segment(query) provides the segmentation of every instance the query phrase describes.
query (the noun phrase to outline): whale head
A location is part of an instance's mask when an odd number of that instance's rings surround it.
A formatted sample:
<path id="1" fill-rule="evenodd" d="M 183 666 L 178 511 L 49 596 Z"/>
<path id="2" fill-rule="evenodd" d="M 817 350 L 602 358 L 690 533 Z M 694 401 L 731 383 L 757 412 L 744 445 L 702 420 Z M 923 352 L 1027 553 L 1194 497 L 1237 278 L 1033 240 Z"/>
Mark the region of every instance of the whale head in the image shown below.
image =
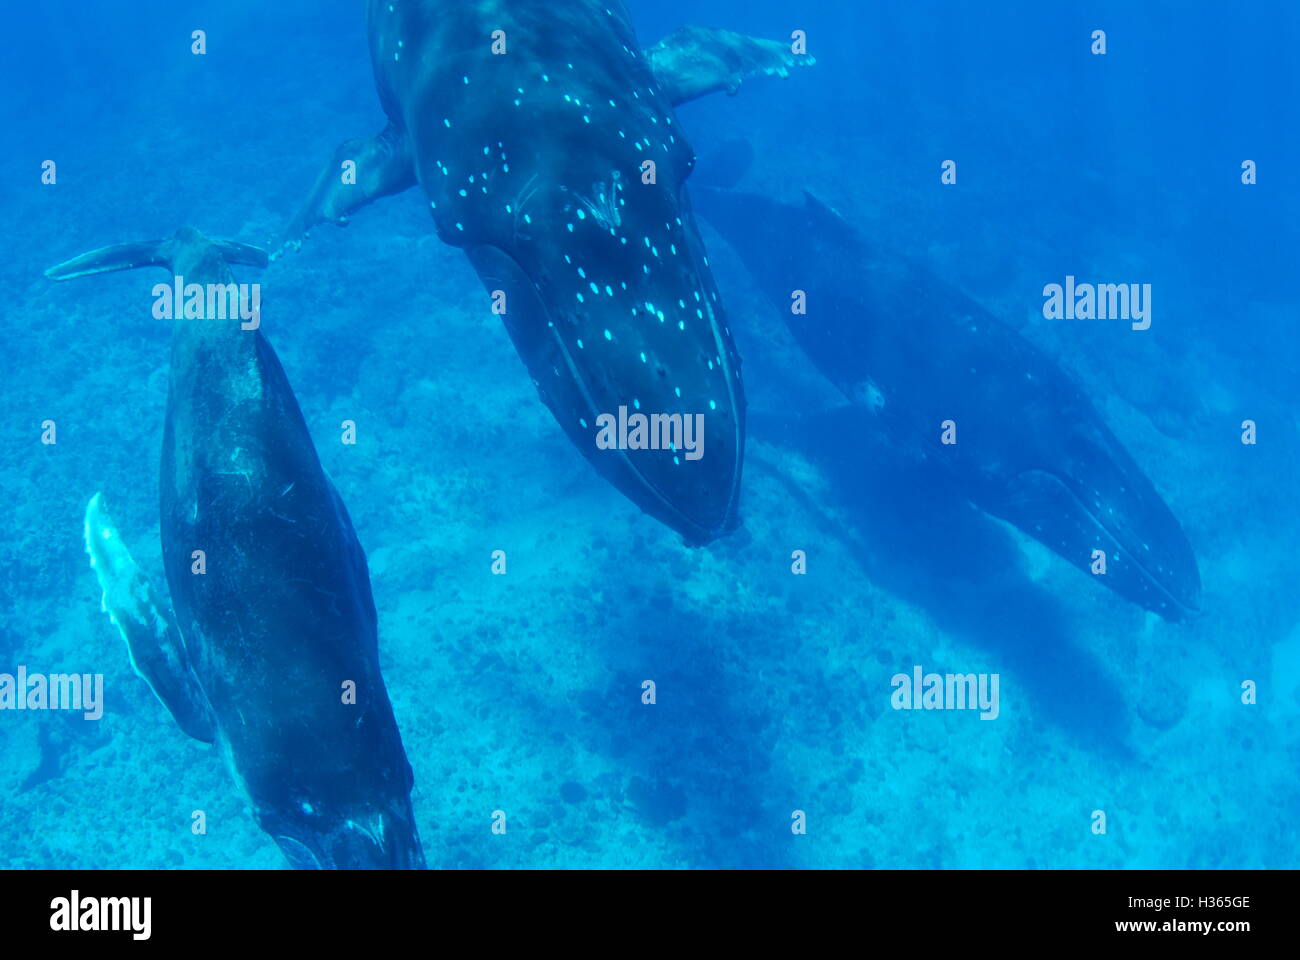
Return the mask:
<path id="1" fill-rule="evenodd" d="M 405 112 L 419 176 L 441 239 L 465 249 L 540 393 L 567 435 L 603 474 L 639 506 L 695 542 L 706 542 L 736 526 L 744 434 L 744 397 L 738 357 L 685 189 L 695 158 L 619 4 L 597 12 L 546 10 L 546 15 L 574 17 L 565 30 L 549 25 L 547 49 L 509 58 L 468 51 L 451 71 L 462 95 L 441 100 L 437 109 Z M 657 434 L 642 448 L 631 434 L 613 446 L 600 442 L 601 415 L 617 416 L 621 406 L 631 415 L 698 418 L 703 428 L 703 454 L 690 459 L 670 435 Z"/>
<path id="2" fill-rule="evenodd" d="M 506 243 L 477 245 L 467 251 L 490 294 L 505 301 L 504 321 L 540 393 L 568 436 L 602 473 L 643 508 L 693 541 L 705 542 L 735 527 L 743 447 L 743 395 L 739 366 L 713 282 L 684 204 L 622 185 L 613 177 L 602 190 L 577 191 L 560 183 L 553 192 L 551 212 L 538 214 L 562 225 L 558 237 L 523 234 Z M 598 204 L 620 201 L 629 188 L 642 206 L 610 220 L 611 207 L 596 214 L 588 212 Z M 621 413 L 634 424 L 629 432 L 601 431 Z M 677 425 L 701 427 L 685 443 Z M 638 416 L 645 430 L 637 435 Z"/>
<path id="3" fill-rule="evenodd" d="M 278 825 L 264 824 L 291 866 L 298 869 L 420 869 L 425 866 L 424 855 L 414 827 L 409 801 L 385 810 L 362 808 L 352 811 L 304 804 L 300 806 L 303 815 L 284 819 Z"/>

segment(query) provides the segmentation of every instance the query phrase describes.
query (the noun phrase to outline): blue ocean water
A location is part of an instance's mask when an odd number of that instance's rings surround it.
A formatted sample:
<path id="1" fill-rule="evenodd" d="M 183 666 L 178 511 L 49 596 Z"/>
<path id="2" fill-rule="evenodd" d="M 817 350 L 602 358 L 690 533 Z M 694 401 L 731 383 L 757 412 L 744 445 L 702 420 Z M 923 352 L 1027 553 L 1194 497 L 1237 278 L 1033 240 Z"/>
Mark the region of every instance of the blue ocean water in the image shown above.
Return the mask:
<path id="1" fill-rule="evenodd" d="M 972 297 L 1071 375 L 1181 523 L 1201 571 L 1199 613 L 1167 623 L 913 467 L 888 436 L 835 415 L 845 400 L 806 356 L 731 244 L 706 221 L 700 225 L 741 356 L 751 415 L 739 531 L 692 548 L 599 477 L 554 423 L 464 257 L 436 237 L 420 190 L 381 200 L 261 271 L 266 328 L 369 559 L 383 672 L 415 778 L 414 812 L 430 866 L 472 867 L 1296 867 L 1300 753 L 1300 514 L 1294 495 L 1300 452 L 1295 250 L 1300 249 L 1300 194 L 1293 188 L 1300 10 L 1290 3 L 1034 3 L 628 0 L 643 46 L 690 22 L 783 41 L 801 29 L 817 64 L 682 105 L 676 114 L 706 180 L 720 171 L 719 147 L 743 139 L 754 153 L 735 188 L 798 205 L 809 190 L 862 234 Z M 382 127 L 360 4 L 50 0 L 8 12 L 0 68 L 0 194 L 11 237 L 0 271 L 5 297 L 0 549 L 0 670 L 103 674 L 105 715 L 0 710 L 0 845 L 7 867 L 281 868 L 285 860 L 249 814 L 217 752 L 185 738 L 132 669 L 81 545 L 85 502 L 102 489 L 141 566 L 161 583 L 158 458 L 167 397 L 170 325 L 150 316 L 148 291 L 162 274 L 129 271 L 53 285 L 42 270 L 105 243 L 161 237 L 188 223 L 211 235 L 267 245 L 292 215 L 336 143 Z M 1151 284 L 1149 330 L 1115 319 L 1047 319 L 1043 286 L 1066 279 Z M 1000 677 L 999 713 L 893 709 L 894 678 L 917 668 Z M 338 442 L 343 420 L 359 425 L 356 445 Z M 206 30 L 207 53 L 191 53 L 192 30 Z M 494 550 L 509 557 L 506 575 L 492 573 Z"/>

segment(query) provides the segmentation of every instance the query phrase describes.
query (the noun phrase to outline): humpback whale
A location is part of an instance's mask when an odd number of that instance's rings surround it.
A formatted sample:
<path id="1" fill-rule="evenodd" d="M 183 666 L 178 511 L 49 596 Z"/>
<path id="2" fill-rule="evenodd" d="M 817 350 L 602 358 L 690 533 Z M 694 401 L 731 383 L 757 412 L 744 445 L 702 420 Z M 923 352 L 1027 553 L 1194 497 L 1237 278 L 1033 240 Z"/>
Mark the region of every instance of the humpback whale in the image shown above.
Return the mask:
<path id="1" fill-rule="evenodd" d="M 103 591 L 103 605 L 124 636 L 133 665 L 188 735 L 216 743 L 261 828 L 273 838 L 292 866 L 303 868 L 413 868 L 425 866 L 410 800 L 413 779 L 379 667 L 376 617 L 365 558 L 345 507 L 323 470 L 284 370 L 258 324 L 202 316 L 177 319 L 174 331 L 160 483 L 162 553 L 174 620 L 136 565 L 98 494 L 86 512 L 86 546 Z M 235 288 L 230 263 L 266 266 L 267 254 L 257 247 L 209 238 L 185 227 L 168 240 L 114 245 L 84 254 L 45 272 L 55 281 L 144 265 L 162 266 L 190 284 Z"/>
<path id="2" fill-rule="evenodd" d="M 693 191 L 697 210 L 731 244 L 762 291 L 780 309 L 794 338 L 824 376 L 850 400 L 872 410 L 897 447 L 942 466 L 971 503 L 1034 537 L 1080 569 L 1094 570 L 1096 549 L 1105 553 L 1105 573 L 1096 577 L 1116 592 L 1173 622 L 1196 610 L 1201 584 L 1194 552 L 1174 514 L 1071 376 L 1020 334 L 925 267 L 873 242 L 809 192 L 801 208 L 763 196 L 703 187 Z M 792 313 L 791 295 L 798 289 L 807 293 L 807 315 Z M 957 443 L 941 444 L 941 423 L 954 421 Z"/>
<path id="3" fill-rule="evenodd" d="M 751 74 L 783 75 L 813 59 L 782 44 L 723 31 L 683 28 L 648 51 L 641 51 L 622 0 L 371 0 L 367 6 L 369 45 L 379 97 L 389 122 L 377 136 L 343 142 L 321 173 L 305 204 L 283 233 L 276 251 L 298 246 L 309 228 L 320 222 L 343 223 L 366 202 L 419 185 L 426 197 L 438 237 L 463 250 L 502 313 L 508 332 L 541 397 L 567 435 L 600 472 L 636 504 L 695 543 L 706 543 L 737 526 L 745 430 L 745 401 L 738 356 L 683 186 L 695 157 L 674 115 L 674 105 L 713 90 L 733 91 Z M 703 416 L 708 453 L 689 461 L 676 448 L 631 450 L 597 445 L 598 419 L 622 408 L 671 417 Z"/>

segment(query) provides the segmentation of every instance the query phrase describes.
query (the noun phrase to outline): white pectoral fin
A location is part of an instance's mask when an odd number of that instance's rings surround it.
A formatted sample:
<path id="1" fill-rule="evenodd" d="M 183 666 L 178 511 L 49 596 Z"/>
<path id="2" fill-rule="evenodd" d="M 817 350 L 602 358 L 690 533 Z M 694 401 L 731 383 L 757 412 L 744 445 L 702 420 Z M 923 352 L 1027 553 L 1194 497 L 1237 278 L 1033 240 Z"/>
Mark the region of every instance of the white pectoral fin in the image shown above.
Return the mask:
<path id="1" fill-rule="evenodd" d="M 313 226 L 327 221 L 344 226 L 352 213 L 380 197 L 402 192 L 418 182 L 406 132 L 391 123 L 378 134 L 346 141 L 338 146 L 320 174 L 306 201 L 275 243 L 272 258 L 276 258 L 286 249 L 296 249 Z"/>
<path id="2" fill-rule="evenodd" d="M 105 506 L 102 494 L 97 493 L 87 505 L 84 528 L 86 550 L 103 593 L 101 606 L 123 637 L 134 670 L 149 686 L 186 734 L 205 743 L 215 742 L 215 731 L 205 697 L 188 664 L 188 659 L 177 628 L 149 582 L 131 556 Z"/>
<path id="3" fill-rule="evenodd" d="M 726 30 L 688 26 L 679 29 L 645 52 L 658 82 L 675 106 L 719 90 L 733 95 L 746 77 L 758 75 L 787 76 L 791 68 L 812 65 L 816 61 L 811 55 L 794 53 L 791 44 L 756 38 Z"/>

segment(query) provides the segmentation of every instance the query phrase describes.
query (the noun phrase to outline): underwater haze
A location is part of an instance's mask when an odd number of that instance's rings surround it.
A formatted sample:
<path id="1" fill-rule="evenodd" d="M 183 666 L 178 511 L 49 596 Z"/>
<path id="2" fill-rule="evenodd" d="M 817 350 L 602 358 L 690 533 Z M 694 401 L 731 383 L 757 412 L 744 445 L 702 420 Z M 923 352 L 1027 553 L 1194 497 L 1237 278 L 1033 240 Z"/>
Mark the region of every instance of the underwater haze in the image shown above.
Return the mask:
<path id="1" fill-rule="evenodd" d="M 805 47 L 812 59 L 679 104 L 673 126 L 698 159 L 686 183 L 726 327 L 744 366 L 744 455 L 735 528 L 694 544 L 592 464 L 539 396 L 536 376 L 462 251 L 442 240 L 421 187 L 378 199 L 259 269 L 235 264 L 237 280 L 261 284 L 261 320 L 368 561 L 383 679 L 413 776 L 414 821 L 429 868 L 1291 868 L 1300 867 L 1300 346 L 1297 291 L 1300 7 L 1290 3 L 889 0 L 625 0 L 642 49 L 689 23 Z M 385 127 L 360 0 L 46 0 L 7 4 L 0 44 L 0 198 L 10 243 L 0 264 L 5 374 L 0 380 L 0 862 L 9 868 L 286 868 L 217 750 L 188 738 L 135 671 L 82 542 L 87 501 L 102 491 L 140 567 L 166 597 L 159 500 L 174 321 L 154 317 L 155 268 L 53 283 L 45 270 L 96 247 L 172 236 L 181 227 L 273 250 L 338 143 Z M 19 708 L 23 673 L 102 675 L 102 711 Z M 1127 313 L 1081 308 L 1083 285 L 1125 285 Z M 519 160 L 564 171 L 594 148 L 571 137 L 570 153 Z M 461 115 L 479 91 L 467 81 L 444 91 Z M 627 372 L 574 351 L 616 387 Z M 543 6 L 579 16 L 589 0 L 549 0 Z M 544 240 L 573 230 L 558 219 L 533 225 Z M 709 433 L 703 463 L 723 446 Z"/>

